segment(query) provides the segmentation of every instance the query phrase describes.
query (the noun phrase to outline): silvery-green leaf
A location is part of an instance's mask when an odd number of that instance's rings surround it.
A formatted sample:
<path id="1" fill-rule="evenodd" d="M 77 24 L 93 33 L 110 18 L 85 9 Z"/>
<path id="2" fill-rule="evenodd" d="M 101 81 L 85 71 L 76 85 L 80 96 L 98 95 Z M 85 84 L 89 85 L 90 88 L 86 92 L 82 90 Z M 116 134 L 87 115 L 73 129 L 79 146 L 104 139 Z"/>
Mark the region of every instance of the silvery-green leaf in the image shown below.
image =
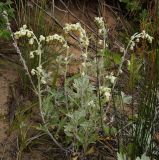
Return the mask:
<path id="1" fill-rule="evenodd" d="M 117 153 L 117 160 L 127 160 L 126 157 L 126 155 L 125 154 Z"/>
<path id="2" fill-rule="evenodd" d="M 128 104 L 130 104 L 132 100 L 132 96 L 128 95 L 127 95 L 123 92 L 121 92 L 121 96 L 122 96 L 123 103 Z"/>
<path id="3" fill-rule="evenodd" d="M 149 160 L 151 159 L 147 156 L 145 155 L 147 154 L 143 154 L 141 158 L 141 160 Z"/>

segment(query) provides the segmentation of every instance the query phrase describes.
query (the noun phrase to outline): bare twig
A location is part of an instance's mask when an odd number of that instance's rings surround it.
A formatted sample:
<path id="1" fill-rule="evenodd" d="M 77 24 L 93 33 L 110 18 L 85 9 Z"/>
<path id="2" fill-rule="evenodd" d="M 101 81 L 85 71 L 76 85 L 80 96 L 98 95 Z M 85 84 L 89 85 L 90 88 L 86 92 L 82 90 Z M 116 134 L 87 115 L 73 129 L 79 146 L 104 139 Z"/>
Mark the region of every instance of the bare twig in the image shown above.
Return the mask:
<path id="1" fill-rule="evenodd" d="M 54 20 L 57 25 L 62 29 L 63 29 L 63 25 L 59 22 L 55 16 L 53 16 L 48 12 L 40 6 L 35 2 L 32 0 L 31 0 L 34 5 L 35 5 L 40 9 L 48 16 L 53 20 Z M 69 33 L 70 37 L 77 41 L 78 43 L 79 41 L 80 40 L 73 35 L 74 34 Z M 89 48 L 93 50 L 94 52 L 95 50 L 95 48 L 93 46 L 89 46 Z M 90 30 L 94 32 L 92 29 Z M 80 19 L 79 21 L 81 21 Z"/>

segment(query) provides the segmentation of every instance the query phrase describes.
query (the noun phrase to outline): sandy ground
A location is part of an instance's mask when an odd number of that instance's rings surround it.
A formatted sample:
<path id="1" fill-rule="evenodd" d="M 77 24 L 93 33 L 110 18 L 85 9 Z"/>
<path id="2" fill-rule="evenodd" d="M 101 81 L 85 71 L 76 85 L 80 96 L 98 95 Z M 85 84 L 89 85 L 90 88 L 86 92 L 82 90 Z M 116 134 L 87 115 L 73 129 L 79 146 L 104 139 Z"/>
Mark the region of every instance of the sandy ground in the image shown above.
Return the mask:
<path id="1" fill-rule="evenodd" d="M 11 87 L 18 81 L 18 77 L 16 73 L 16 71 L 12 64 L 8 63 L 8 61 L 0 60 L 0 159 L 3 160 L 3 159 L 6 160 L 14 159 L 15 157 L 15 153 L 11 150 L 13 149 L 15 145 L 13 142 L 13 140 L 14 138 L 9 135 L 9 112 L 13 109 L 10 107 L 13 107 L 11 102 L 12 98 Z"/>

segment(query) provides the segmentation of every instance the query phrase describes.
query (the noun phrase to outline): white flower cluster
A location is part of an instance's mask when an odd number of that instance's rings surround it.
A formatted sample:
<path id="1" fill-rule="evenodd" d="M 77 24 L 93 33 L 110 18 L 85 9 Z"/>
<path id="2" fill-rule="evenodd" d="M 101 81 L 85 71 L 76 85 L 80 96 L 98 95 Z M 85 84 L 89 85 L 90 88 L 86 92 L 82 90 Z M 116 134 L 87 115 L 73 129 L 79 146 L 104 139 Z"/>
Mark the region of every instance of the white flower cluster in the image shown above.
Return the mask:
<path id="1" fill-rule="evenodd" d="M 75 23 L 77 24 L 66 24 L 64 28 L 65 33 L 67 33 L 67 34 L 72 31 L 75 31 L 79 33 L 79 35 L 80 39 L 79 39 L 82 46 L 83 47 L 85 48 L 88 47 L 89 43 L 89 40 L 86 34 L 86 32 L 82 27 L 80 23 Z"/>
<path id="2" fill-rule="evenodd" d="M 104 95 L 106 103 L 107 101 L 108 103 L 111 97 L 111 88 L 106 87 L 104 86 L 100 86 L 99 91 L 100 89 L 100 93 Z"/>
<path id="3" fill-rule="evenodd" d="M 88 106 L 96 107 L 95 106 L 95 104 L 93 100 L 92 99 L 89 103 L 88 101 Z"/>
<path id="4" fill-rule="evenodd" d="M 68 34 L 70 32 L 75 32 L 79 34 L 79 39 L 81 46 L 85 49 L 84 53 L 82 50 L 82 55 L 81 55 L 83 59 L 83 61 L 81 71 L 81 75 L 83 76 L 85 75 L 86 67 L 86 63 L 88 55 L 87 56 L 88 52 L 87 54 L 87 48 L 89 44 L 89 40 L 86 34 L 86 32 L 82 27 L 80 23 L 75 23 L 77 24 L 66 24 L 64 28 L 65 33 Z"/>
<path id="5" fill-rule="evenodd" d="M 101 47 L 103 44 L 103 40 L 99 40 L 98 43 Z"/>
<path id="6" fill-rule="evenodd" d="M 153 37 L 152 37 L 148 34 L 144 31 L 146 30 L 144 30 L 140 33 L 135 33 L 132 37 L 131 35 L 130 45 L 130 49 L 133 50 L 134 50 L 135 44 L 136 43 L 140 42 L 140 38 L 148 40 L 149 43 L 152 43 Z"/>
<path id="7" fill-rule="evenodd" d="M 36 66 L 36 69 L 32 69 L 31 72 L 32 75 L 36 75 L 41 78 L 42 79 L 40 79 L 42 84 L 46 84 L 47 82 L 48 75 L 47 74 L 44 70 L 40 64 L 37 68 Z"/>
<path id="8" fill-rule="evenodd" d="M 25 36 L 29 38 L 29 44 L 32 45 L 33 45 L 36 39 L 37 43 L 42 44 L 40 43 L 44 41 L 48 42 L 53 41 L 57 41 L 63 44 L 63 47 L 67 49 L 70 47 L 68 46 L 66 41 L 63 36 L 57 35 L 59 34 L 53 34 L 55 35 L 45 37 L 42 35 L 40 35 L 39 39 L 37 39 L 32 30 L 31 32 L 29 29 L 28 30 L 26 25 L 22 25 L 24 26 L 20 28 L 20 30 L 14 33 L 14 37 L 17 39 L 18 39 Z M 32 51 L 30 57 L 32 57 L 33 59 L 34 55 L 33 57 L 33 53 Z"/>
<path id="9" fill-rule="evenodd" d="M 41 55 L 43 51 L 42 50 L 42 42 L 58 41 L 58 42 L 62 43 L 63 47 L 68 49 L 70 47 L 67 45 L 67 41 L 64 39 L 65 38 L 57 34 L 55 34 L 51 36 L 43 37 L 45 36 L 41 35 L 40 36 L 38 39 L 33 32 L 33 31 L 28 30 L 26 25 L 23 25 L 20 29 L 20 30 L 14 33 L 15 40 L 16 39 L 18 39 L 22 37 L 27 37 L 29 40 L 29 44 L 32 45 L 33 45 L 35 41 L 36 42 L 38 46 L 37 50 L 31 51 L 30 52 L 30 58 L 34 58 L 35 54 L 39 56 L 39 62 L 40 64 L 35 68 L 37 69 L 32 69 L 31 72 L 32 75 L 37 75 L 38 79 L 40 78 L 40 80 L 42 84 L 46 84 L 48 82 L 49 76 L 42 67 L 41 62 Z"/>
<path id="10" fill-rule="evenodd" d="M 66 40 L 65 40 L 63 36 L 56 34 L 46 37 L 46 42 L 48 43 L 52 41 L 57 41 L 62 44 L 63 44 L 63 47 L 67 49 L 69 49 L 69 47 Z"/>
<path id="11" fill-rule="evenodd" d="M 85 52 L 87 53 L 82 53 L 82 55 L 83 61 L 81 65 L 82 65 L 81 71 L 81 75 L 84 76 L 85 76 L 85 72 L 87 68 L 87 59 L 88 55 L 87 54 L 89 53 Z"/>
<path id="12" fill-rule="evenodd" d="M 104 22 L 103 17 L 95 17 L 94 21 L 98 27 L 99 29 L 99 33 L 102 34 L 105 28 L 105 26 Z"/>
<path id="13" fill-rule="evenodd" d="M 103 17 L 95 17 L 94 21 L 98 27 L 99 28 L 98 32 L 100 33 L 98 34 L 105 34 L 106 32 L 106 30 L 104 22 Z"/>
<path id="14" fill-rule="evenodd" d="M 110 80 L 110 81 L 113 85 L 117 77 L 115 77 L 113 72 L 111 72 L 111 74 L 106 76 L 107 79 Z"/>
<path id="15" fill-rule="evenodd" d="M 104 17 L 95 17 L 94 21 L 96 24 L 98 28 L 98 32 L 100 36 L 101 34 L 103 36 L 103 40 L 99 40 L 98 43 L 100 46 L 103 45 L 103 49 L 107 48 L 108 46 L 108 44 L 106 42 L 107 34 L 109 30 L 107 28 L 106 30 L 105 24 L 103 18 Z"/>
<path id="16" fill-rule="evenodd" d="M 18 39 L 25 36 L 29 38 L 29 44 L 32 45 L 33 45 L 34 42 L 36 37 L 35 36 L 33 32 L 33 31 L 28 30 L 26 25 L 23 25 L 20 29 L 20 30 L 14 33 L 15 40 L 16 39 Z"/>
<path id="17" fill-rule="evenodd" d="M 42 52 L 39 48 L 38 50 L 30 51 L 30 57 L 31 59 L 34 58 L 34 54 L 38 55 L 38 56 L 42 54 Z"/>
<path id="18" fill-rule="evenodd" d="M 85 74 L 87 67 L 86 58 L 83 63 L 80 65 L 82 66 L 80 72 L 81 70 L 81 76 L 85 76 L 86 72 Z"/>
<path id="19" fill-rule="evenodd" d="M 40 35 L 39 40 L 41 42 L 46 40 L 46 38 L 42 35 Z"/>
<path id="20" fill-rule="evenodd" d="M 123 53 L 125 52 L 125 48 L 124 47 L 120 47 L 120 52 Z"/>

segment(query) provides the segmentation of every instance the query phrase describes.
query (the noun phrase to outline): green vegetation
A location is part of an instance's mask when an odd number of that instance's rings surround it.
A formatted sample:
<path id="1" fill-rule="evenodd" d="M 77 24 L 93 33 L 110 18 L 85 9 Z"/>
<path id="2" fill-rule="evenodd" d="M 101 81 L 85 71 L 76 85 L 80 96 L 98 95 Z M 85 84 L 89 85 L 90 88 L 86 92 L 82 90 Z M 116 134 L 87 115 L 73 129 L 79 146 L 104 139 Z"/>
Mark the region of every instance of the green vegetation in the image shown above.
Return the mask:
<path id="1" fill-rule="evenodd" d="M 89 33 L 80 22 L 74 23 L 67 23 L 62 27 L 56 26 L 53 30 L 49 24 L 44 28 L 45 20 L 45 12 L 47 1 L 42 1 L 32 13 L 35 17 L 29 16 L 31 12 L 27 9 L 26 1 L 17 3 L 17 7 L 22 5 L 23 7 L 19 8 L 17 13 L 19 26 L 16 32 L 12 32 L 8 17 L 13 16 L 13 9 L 7 7 L 12 4 L 9 0 L 5 3 L 0 3 L 0 8 L 2 19 L 2 25 L 8 27 L 2 29 L 3 37 L 5 32 L 10 33 L 15 47 L 25 71 L 21 71 L 23 87 L 25 91 L 23 96 L 26 96 L 29 103 L 22 103 L 17 106 L 17 110 L 14 121 L 11 128 L 18 133 L 18 143 L 17 160 L 23 159 L 23 155 L 29 146 L 34 147 L 33 143 L 42 143 L 44 138 L 50 146 L 59 148 L 66 157 L 73 160 L 90 158 L 97 154 L 96 159 L 105 159 L 107 155 L 103 154 L 110 151 L 109 146 L 114 143 L 112 151 L 114 158 L 120 160 L 144 160 L 157 159 L 159 156 L 157 143 L 153 139 L 158 132 L 158 123 L 159 115 L 158 111 L 159 75 L 159 46 L 158 35 L 159 5 L 156 0 L 156 12 L 152 18 L 151 8 L 143 8 L 141 1 L 133 0 L 120 0 L 121 4 L 126 4 L 126 11 L 137 14 L 136 19 L 133 15 L 129 15 L 134 21 L 138 20 L 139 24 L 129 32 L 138 31 L 127 37 L 125 32 L 122 45 L 117 44 L 115 50 L 112 49 L 115 43 L 110 40 L 109 31 L 103 17 L 95 17 L 93 22 L 95 27 L 94 33 Z M 79 49 L 80 57 L 78 60 L 78 71 L 72 75 L 69 75 L 69 67 L 73 64 L 74 56 L 70 48 L 72 47 L 70 41 L 73 35 L 76 37 L 75 45 Z M 37 122 L 32 121 L 31 118 L 35 110 L 40 120 Z M 142 14 L 138 14 L 140 10 Z"/>
<path id="2" fill-rule="evenodd" d="M 6 30 L 6 25 L 4 20 L 2 16 L 2 14 L 4 10 L 7 11 L 8 15 L 8 16 L 10 20 L 14 18 L 14 10 L 11 6 L 13 2 L 10 0 L 5 1 L 7 2 L 0 2 L 0 38 L 2 39 L 6 39 L 10 38 L 10 35 L 7 29 Z"/>

